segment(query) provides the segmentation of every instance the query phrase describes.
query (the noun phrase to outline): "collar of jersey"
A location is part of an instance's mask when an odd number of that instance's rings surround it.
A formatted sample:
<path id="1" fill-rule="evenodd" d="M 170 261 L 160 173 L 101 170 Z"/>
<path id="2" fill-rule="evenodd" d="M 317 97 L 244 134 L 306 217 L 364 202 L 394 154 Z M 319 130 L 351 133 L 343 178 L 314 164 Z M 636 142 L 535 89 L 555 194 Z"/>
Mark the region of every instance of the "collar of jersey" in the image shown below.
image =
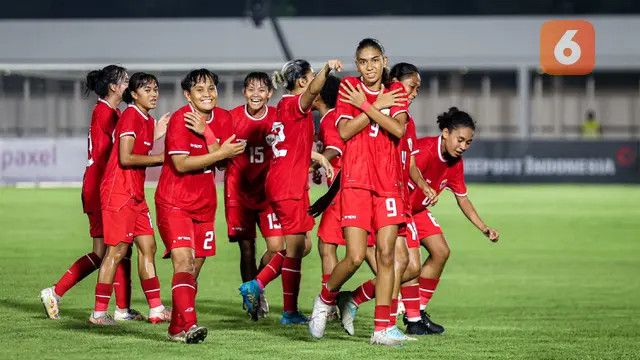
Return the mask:
<path id="1" fill-rule="evenodd" d="M 265 113 L 260 118 L 256 118 L 250 115 L 247 110 L 247 106 L 245 103 L 244 107 L 244 111 L 246 116 L 250 118 L 251 120 L 258 121 L 263 120 L 268 114 L 269 110 L 269 106 L 267 105 L 265 105 L 266 109 Z"/>
<path id="2" fill-rule="evenodd" d="M 443 157 L 441 151 L 441 146 L 442 136 L 438 136 L 437 153 L 439 158 L 441 162 L 445 163 L 447 162 Z"/>
<path id="3" fill-rule="evenodd" d="M 116 109 L 110 105 L 112 104 L 109 104 L 109 102 L 101 98 L 98 98 L 98 102 L 101 102 L 108 106 L 110 108 L 114 110 Z"/>
<path id="4" fill-rule="evenodd" d="M 322 117 L 319 122 L 319 123 L 323 123 L 322 122 L 329 113 L 335 110 L 335 108 L 331 108 L 333 109 L 328 110 Z"/>
<path id="5" fill-rule="evenodd" d="M 146 120 L 150 119 L 149 118 L 149 116 L 145 114 L 134 104 L 129 104 L 128 107 L 132 107 L 133 108 Z"/>
<path id="6" fill-rule="evenodd" d="M 206 121 L 207 124 L 211 123 L 213 121 L 214 115 L 213 108 L 209 120 Z M 193 112 L 197 114 L 197 112 L 189 102 L 188 104 L 191 110 L 191 112 Z"/>
<path id="7" fill-rule="evenodd" d="M 366 86 L 362 80 L 362 77 L 359 78 L 359 80 L 362 85 L 363 90 L 367 93 L 371 95 L 378 95 L 380 92 L 380 90 L 376 91 L 372 90 Z"/>

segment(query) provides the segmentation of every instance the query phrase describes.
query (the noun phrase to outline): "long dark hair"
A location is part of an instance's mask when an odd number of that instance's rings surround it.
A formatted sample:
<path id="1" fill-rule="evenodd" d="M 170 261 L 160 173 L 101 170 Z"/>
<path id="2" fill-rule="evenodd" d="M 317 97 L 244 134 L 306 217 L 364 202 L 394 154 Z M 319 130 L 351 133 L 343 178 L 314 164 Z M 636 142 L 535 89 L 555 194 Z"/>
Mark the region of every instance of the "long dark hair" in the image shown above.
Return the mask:
<path id="1" fill-rule="evenodd" d="M 128 104 L 133 103 L 132 93 L 135 92 L 138 88 L 142 88 L 148 84 L 155 82 L 158 86 L 159 84 L 158 79 L 154 75 L 142 72 L 135 72 L 130 78 L 128 86 L 125 90 L 123 94 L 123 101 Z"/>
<path id="2" fill-rule="evenodd" d="M 310 63 L 305 60 L 299 59 L 289 61 L 283 65 L 281 71 L 277 71 L 273 73 L 273 81 L 275 85 L 282 86 L 291 91 L 295 89 L 296 84 L 297 80 L 301 78 L 307 74 L 311 69 Z"/>
<path id="3" fill-rule="evenodd" d="M 371 38 L 365 38 L 360 41 L 357 47 L 356 52 L 356 59 L 359 54 L 363 49 L 371 47 L 377 50 L 384 56 L 385 54 L 385 50 L 383 46 L 378 39 Z M 385 68 L 384 66 L 382 76 L 382 83 L 385 84 L 389 83 L 390 79 L 389 70 L 386 66 Z"/>
<path id="4" fill-rule="evenodd" d="M 84 95 L 87 96 L 92 92 L 103 98 L 109 94 L 109 85 L 114 84 L 118 84 L 126 79 L 126 68 L 116 65 L 109 65 L 101 69 L 90 71 L 86 76 L 84 87 Z"/>
<path id="5" fill-rule="evenodd" d="M 469 114 L 463 111 L 457 110 L 459 109 L 455 107 L 451 107 L 447 112 L 443 113 L 437 117 L 438 126 L 440 130 L 448 129 L 451 133 L 454 129 L 468 127 L 475 131 L 475 122 Z"/>

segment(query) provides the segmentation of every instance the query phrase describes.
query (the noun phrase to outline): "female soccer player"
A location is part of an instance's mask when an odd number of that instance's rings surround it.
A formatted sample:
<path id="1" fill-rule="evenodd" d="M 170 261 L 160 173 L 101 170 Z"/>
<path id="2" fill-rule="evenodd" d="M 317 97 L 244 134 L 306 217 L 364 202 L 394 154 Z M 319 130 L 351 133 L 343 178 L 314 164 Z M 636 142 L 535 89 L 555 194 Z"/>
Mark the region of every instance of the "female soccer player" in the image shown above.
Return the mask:
<path id="1" fill-rule="evenodd" d="M 323 337 L 330 306 L 335 305 L 339 289 L 358 269 L 365 257 L 368 233 L 376 233 L 377 284 L 376 289 L 375 327 L 371 340 L 371 344 L 397 345 L 402 341 L 388 333 L 391 299 L 394 282 L 394 251 L 398 225 L 404 223 L 400 159 L 398 147 L 400 140 L 404 135 L 407 116 L 406 102 L 382 111 L 373 105 L 381 92 L 403 88 L 399 83 L 392 84 L 388 89 L 383 86 L 388 61 L 381 45 L 377 40 L 367 38 L 360 42 L 356 51 L 356 66 L 361 78 L 347 77 L 341 81 L 345 89 L 358 90 L 357 101 L 352 101 L 342 92 L 337 105 L 338 126 L 341 137 L 347 142 L 343 162 L 341 188 L 342 226 L 347 244 L 346 257 L 337 264 L 321 294 L 316 298 L 309 329 L 312 336 L 318 338 Z"/>
<path id="2" fill-rule="evenodd" d="M 474 136 L 475 124 L 470 115 L 453 107 L 447 112 L 439 116 L 437 122 L 442 134 L 435 137 L 428 137 L 419 139 L 416 145 L 417 154 L 415 160 L 416 166 L 426 181 L 432 186 L 437 195 L 445 188 L 450 189 L 455 195 L 458 206 L 465 215 L 490 241 L 495 242 L 499 241 L 499 232 L 495 229 L 488 226 L 481 219 L 467 195 L 467 190 L 464 178 L 462 154 L 470 147 Z M 443 327 L 431 321 L 425 310 L 435 291 L 446 262 L 449 257 L 450 251 L 440 226 L 435 218 L 427 208 L 434 201 L 420 191 L 413 191 L 410 197 L 410 204 L 419 240 L 430 254 L 422 266 L 419 278 L 420 296 L 420 309 L 423 321 L 428 327 L 429 333 L 440 333 L 444 331 Z"/>
<path id="3" fill-rule="evenodd" d="M 195 306 L 197 287 L 197 278 L 206 257 L 215 255 L 215 237 L 214 228 L 216 205 L 216 193 L 211 167 L 214 163 L 242 153 L 245 147 L 244 142 L 236 142 L 235 136 L 231 136 L 220 145 L 209 125 L 214 120 L 212 112 L 216 104 L 218 76 L 205 69 L 198 69 L 188 73 L 181 83 L 184 94 L 188 104 L 174 112 L 168 125 L 165 147 L 165 159 L 155 197 L 159 230 L 166 249 L 164 257 L 171 257 L 174 271 L 172 286 L 172 312 L 171 321 L 168 331 L 168 338 L 173 341 L 191 343 L 198 343 L 204 340 L 207 334 L 207 328 L 197 325 L 197 316 Z"/>
<path id="4" fill-rule="evenodd" d="M 113 288 L 115 269 L 129 251 L 131 245 L 134 241 L 138 250 L 138 270 L 144 292 L 150 307 L 148 320 L 153 323 L 167 321 L 170 317 L 170 310 L 164 307 L 160 298 L 160 285 L 156 275 L 154 258 L 156 248 L 150 216 L 144 195 L 145 171 L 147 167 L 161 165 L 163 161 L 163 155 L 149 155 L 155 141 L 165 135 L 169 113 L 163 115 L 157 124 L 149 112 L 156 107 L 158 96 L 158 81 L 154 75 L 139 72 L 132 75 L 127 88 L 123 94 L 123 99 L 128 105 L 117 124 L 114 133 L 114 147 L 107 162 L 100 188 L 100 197 L 104 227 L 104 241 L 107 248 L 99 273 L 95 293 L 95 307 L 89 319 L 91 323 L 98 325 L 113 325 L 115 320 L 106 313 Z"/>
<path id="5" fill-rule="evenodd" d="M 273 124 L 270 142 L 273 154 L 266 180 L 266 193 L 271 205 L 281 224 L 286 244 L 285 256 L 282 260 L 282 277 L 284 304 L 281 324 L 296 324 L 305 323 L 309 320 L 299 311 L 297 302 L 301 276 L 301 261 L 305 251 L 305 233 L 314 227 L 313 218 L 306 213 L 309 206 L 308 183 L 308 173 L 312 158 L 323 166 L 332 178 L 332 167 L 324 156 L 312 151 L 314 127 L 311 111 L 315 99 L 319 94 L 331 70 L 341 71 L 342 65 L 339 60 L 329 60 L 316 75 L 307 61 L 298 59 L 287 62 L 280 72 L 275 73 L 275 82 L 288 90 L 277 105 L 278 121 Z M 240 289 L 244 302 L 248 309 L 255 308 L 263 286 L 259 274 L 257 279 L 242 285 Z"/>
<path id="6" fill-rule="evenodd" d="M 118 107 L 122 100 L 122 95 L 128 84 L 128 76 L 125 68 L 115 65 L 109 65 L 100 70 L 95 70 L 88 73 L 86 79 L 86 94 L 92 92 L 99 96 L 93 111 L 88 133 L 88 159 L 83 180 L 82 194 L 83 208 L 89 219 L 89 233 L 93 240 L 93 251 L 77 259 L 54 286 L 41 290 L 41 298 L 46 314 L 52 319 L 59 319 L 59 309 L 58 305 L 63 295 L 76 284 L 100 267 L 105 251 L 99 188 L 106 165 L 112 146 L 112 135 L 120 114 Z M 130 308 L 131 282 L 130 278 L 131 266 L 129 252 L 118 266 L 115 275 L 114 288 L 117 306 L 114 315 L 114 320 L 143 320 L 142 314 Z"/>

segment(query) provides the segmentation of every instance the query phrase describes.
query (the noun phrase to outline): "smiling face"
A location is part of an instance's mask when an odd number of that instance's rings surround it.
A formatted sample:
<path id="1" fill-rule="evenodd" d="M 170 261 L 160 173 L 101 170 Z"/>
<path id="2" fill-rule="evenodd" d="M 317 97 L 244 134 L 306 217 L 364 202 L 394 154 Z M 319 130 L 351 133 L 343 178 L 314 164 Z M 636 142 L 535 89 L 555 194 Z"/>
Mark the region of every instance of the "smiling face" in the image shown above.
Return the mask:
<path id="1" fill-rule="evenodd" d="M 369 46 L 362 49 L 357 53 L 355 62 L 356 64 L 357 71 L 361 74 L 364 84 L 370 87 L 375 87 L 381 83 L 383 71 L 387 65 L 388 61 L 385 55 L 379 50 L 374 47 Z"/>
<path id="2" fill-rule="evenodd" d="M 440 150 L 453 158 L 458 158 L 470 147 L 474 136 L 474 130 L 469 127 L 458 127 L 451 130 L 445 128 L 442 132 L 443 141 L 442 143 L 443 149 Z"/>
<path id="3" fill-rule="evenodd" d="M 421 86 L 421 79 L 419 73 L 414 73 L 407 76 L 401 81 L 408 95 L 408 103 L 411 104 L 413 100 L 417 97 L 419 90 Z"/>
<path id="4" fill-rule="evenodd" d="M 159 91 L 157 82 L 153 81 L 148 81 L 147 83 L 132 92 L 132 97 L 137 107 L 145 111 L 148 111 L 156 108 L 159 95 Z"/>
<path id="5" fill-rule="evenodd" d="M 264 82 L 257 79 L 252 79 L 247 85 L 244 89 L 243 94 L 247 102 L 247 106 L 249 110 L 253 113 L 257 112 L 262 109 L 266 105 L 273 94 L 273 92 Z"/>
<path id="6" fill-rule="evenodd" d="M 189 91 L 184 91 L 184 95 L 189 103 L 191 104 L 196 111 L 205 114 L 209 114 L 216 105 L 218 96 L 217 89 L 213 79 L 208 77 L 199 78 L 197 83 L 193 85 Z"/>

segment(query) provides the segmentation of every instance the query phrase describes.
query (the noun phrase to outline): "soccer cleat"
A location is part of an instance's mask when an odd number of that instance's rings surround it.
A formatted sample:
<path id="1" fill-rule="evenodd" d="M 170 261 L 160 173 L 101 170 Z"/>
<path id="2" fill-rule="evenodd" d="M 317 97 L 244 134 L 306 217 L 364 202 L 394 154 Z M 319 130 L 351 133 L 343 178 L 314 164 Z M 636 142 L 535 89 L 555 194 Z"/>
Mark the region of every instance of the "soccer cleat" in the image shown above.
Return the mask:
<path id="1" fill-rule="evenodd" d="M 58 308 L 59 299 L 55 293 L 53 287 L 49 287 L 41 290 L 40 295 L 41 301 L 43 305 L 46 315 L 51 319 L 59 319 L 59 306 Z"/>
<path id="2" fill-rule="evenodd" d="M 422 321 L 429 330 L 430 334 L 440 334 L 444 333 L 445 329 L 444 327 L 440 325 L 435 323 L 430 319 L 430 315 L 424 310 L 421 310 L 421 315 Z"/>
<path id="3" fill-rule="evenodd" d="M 330 321 L 338 320 L 339 318 L 337 307 L 336 305 L 330 307 L 327 317 L 327 320 Z"/>
<path id="4" fill-rule="evenodd" d="M 352 293 L 350 292 L 340 292 L 338 296 L 337 301 L 338 308 L 340 312 L 341 322 L 343 329 L 351 336 L 355 335 L 354 323 L 357 313 L 358 307 L 353 300 Z"/>
<path id="5" fill-rule="evenodd" d="M 171 319 L 171 308 L 169 307 L 164 307 L 164 305 L 162 310 L 150 309 L 149 314 L 148 321 L 153 324 L 156 324 L 164 322 L 169 322 Z"/>
<path id="6" fill-rule="evenodd" d="M 179 342 L 186 343 L 186 333 L 183 331 L 178 332 L 180 333 L 174 334 L 168 333 L 167 336 L 168 340 L 175 342 Z"/>
<path id="7" fill-rule="evenodd" d="M 94 317 L 94 313 L 92 311 L 89 321 L 92 324 L 100 326 L 112 326 L 116 324 L 115 320 L 110 315 L 106 313 L 103 315 L 96 317 Z"/>
<path id="8" fill-rule="evenodd" d="M 264 318 L 268 315 L 269 311 L 269 305 L 263 291 L 260 295 L 259 300 L 259 305 L 257 313 L 257 318 Z"/>
<path id="9" fill-rule="evenodd" d="M 284 325 L 307 324 L 309 322 L 309 318 L 308 318 L 303 314 L 299 311 L 292 312 L 284 311 L 280 320 L 280 325 Z"/>
<path id="10" fill-rule="evenodd" d="M 443 326 L 432 322 L 428 313 L 427 314 L 424 310 L 420 310 L 421 318 L 420 323 L 423 325 L 416 325 L 408 320 L 406 313 L 403 317 L 403 322 L 407 327 L 408 334 L 419 335 L 442 334 L 445 330 Z M 422 333 L 424 330 L 426 328 L 426 332 Z M 411 325 L 411 330 L 408 329 Z"/>
<path id="11" fill-rule="evenodd" d="M 374 331 L 370 339 L 370 344 L 373 345 L 398 346 L 404 343 L 395 337 L 394 337 L 389 334 L 387 329 L 378 331 Z"/>
<path id="12" fill-rule="evenodd" d="M 320 296 L 317 296 L 314 301 L 314 304 L 310 320 L 308 326 L 310 335 L 315 338 L 319 339 L 323 337 L 325 332 L 328 314 L 330 310 L 331 306 L 324 303 L 320 298 Z"/>
<path id="13" fill-rule="evenodd" d="M 141 313 L 134 309 L 129 308 L 124 310 L 124 311 L 120 309 L 116 308 L 116 309 L 113 316 L 114 320 L 119 321 L 144 321 L 145 319 L 143 315 Z"/>
<path id="14" fill-rule="evenodd" d="M 207 328 L 201 326 L 195 325 L 194 325 L 186 332 L 185 337 L 185 342 L 188 344 L 196 344 L 204 341 L 208 333 L 208 332 Z"/>
<path id="15" fill-rule="evenodd" d="M 258 317 L 257 314 L 260 304 L 260 296 L 262 292 L 258 283 L 256 279 L 249 281 L 242 284 L 239 289 L 241 295 L 243 299 L 243 305 L 246 310 L 253 320 L 257 320 Z"/>
<path id="16" fill-rule="evenodd" d="M 407 336 L 395 325 L 392 327 L 387 329 L 387 333 L 388 335 L 401 341 L 417 341 L 417 338 Z"/>
<path id="17" fill-rule="evenodd" d="M 422 320 L 413 322 L 407 321 L 405 322 L 406 326 L 406 333 L 412 335 L 427 335 L 432 334 Z"/>

